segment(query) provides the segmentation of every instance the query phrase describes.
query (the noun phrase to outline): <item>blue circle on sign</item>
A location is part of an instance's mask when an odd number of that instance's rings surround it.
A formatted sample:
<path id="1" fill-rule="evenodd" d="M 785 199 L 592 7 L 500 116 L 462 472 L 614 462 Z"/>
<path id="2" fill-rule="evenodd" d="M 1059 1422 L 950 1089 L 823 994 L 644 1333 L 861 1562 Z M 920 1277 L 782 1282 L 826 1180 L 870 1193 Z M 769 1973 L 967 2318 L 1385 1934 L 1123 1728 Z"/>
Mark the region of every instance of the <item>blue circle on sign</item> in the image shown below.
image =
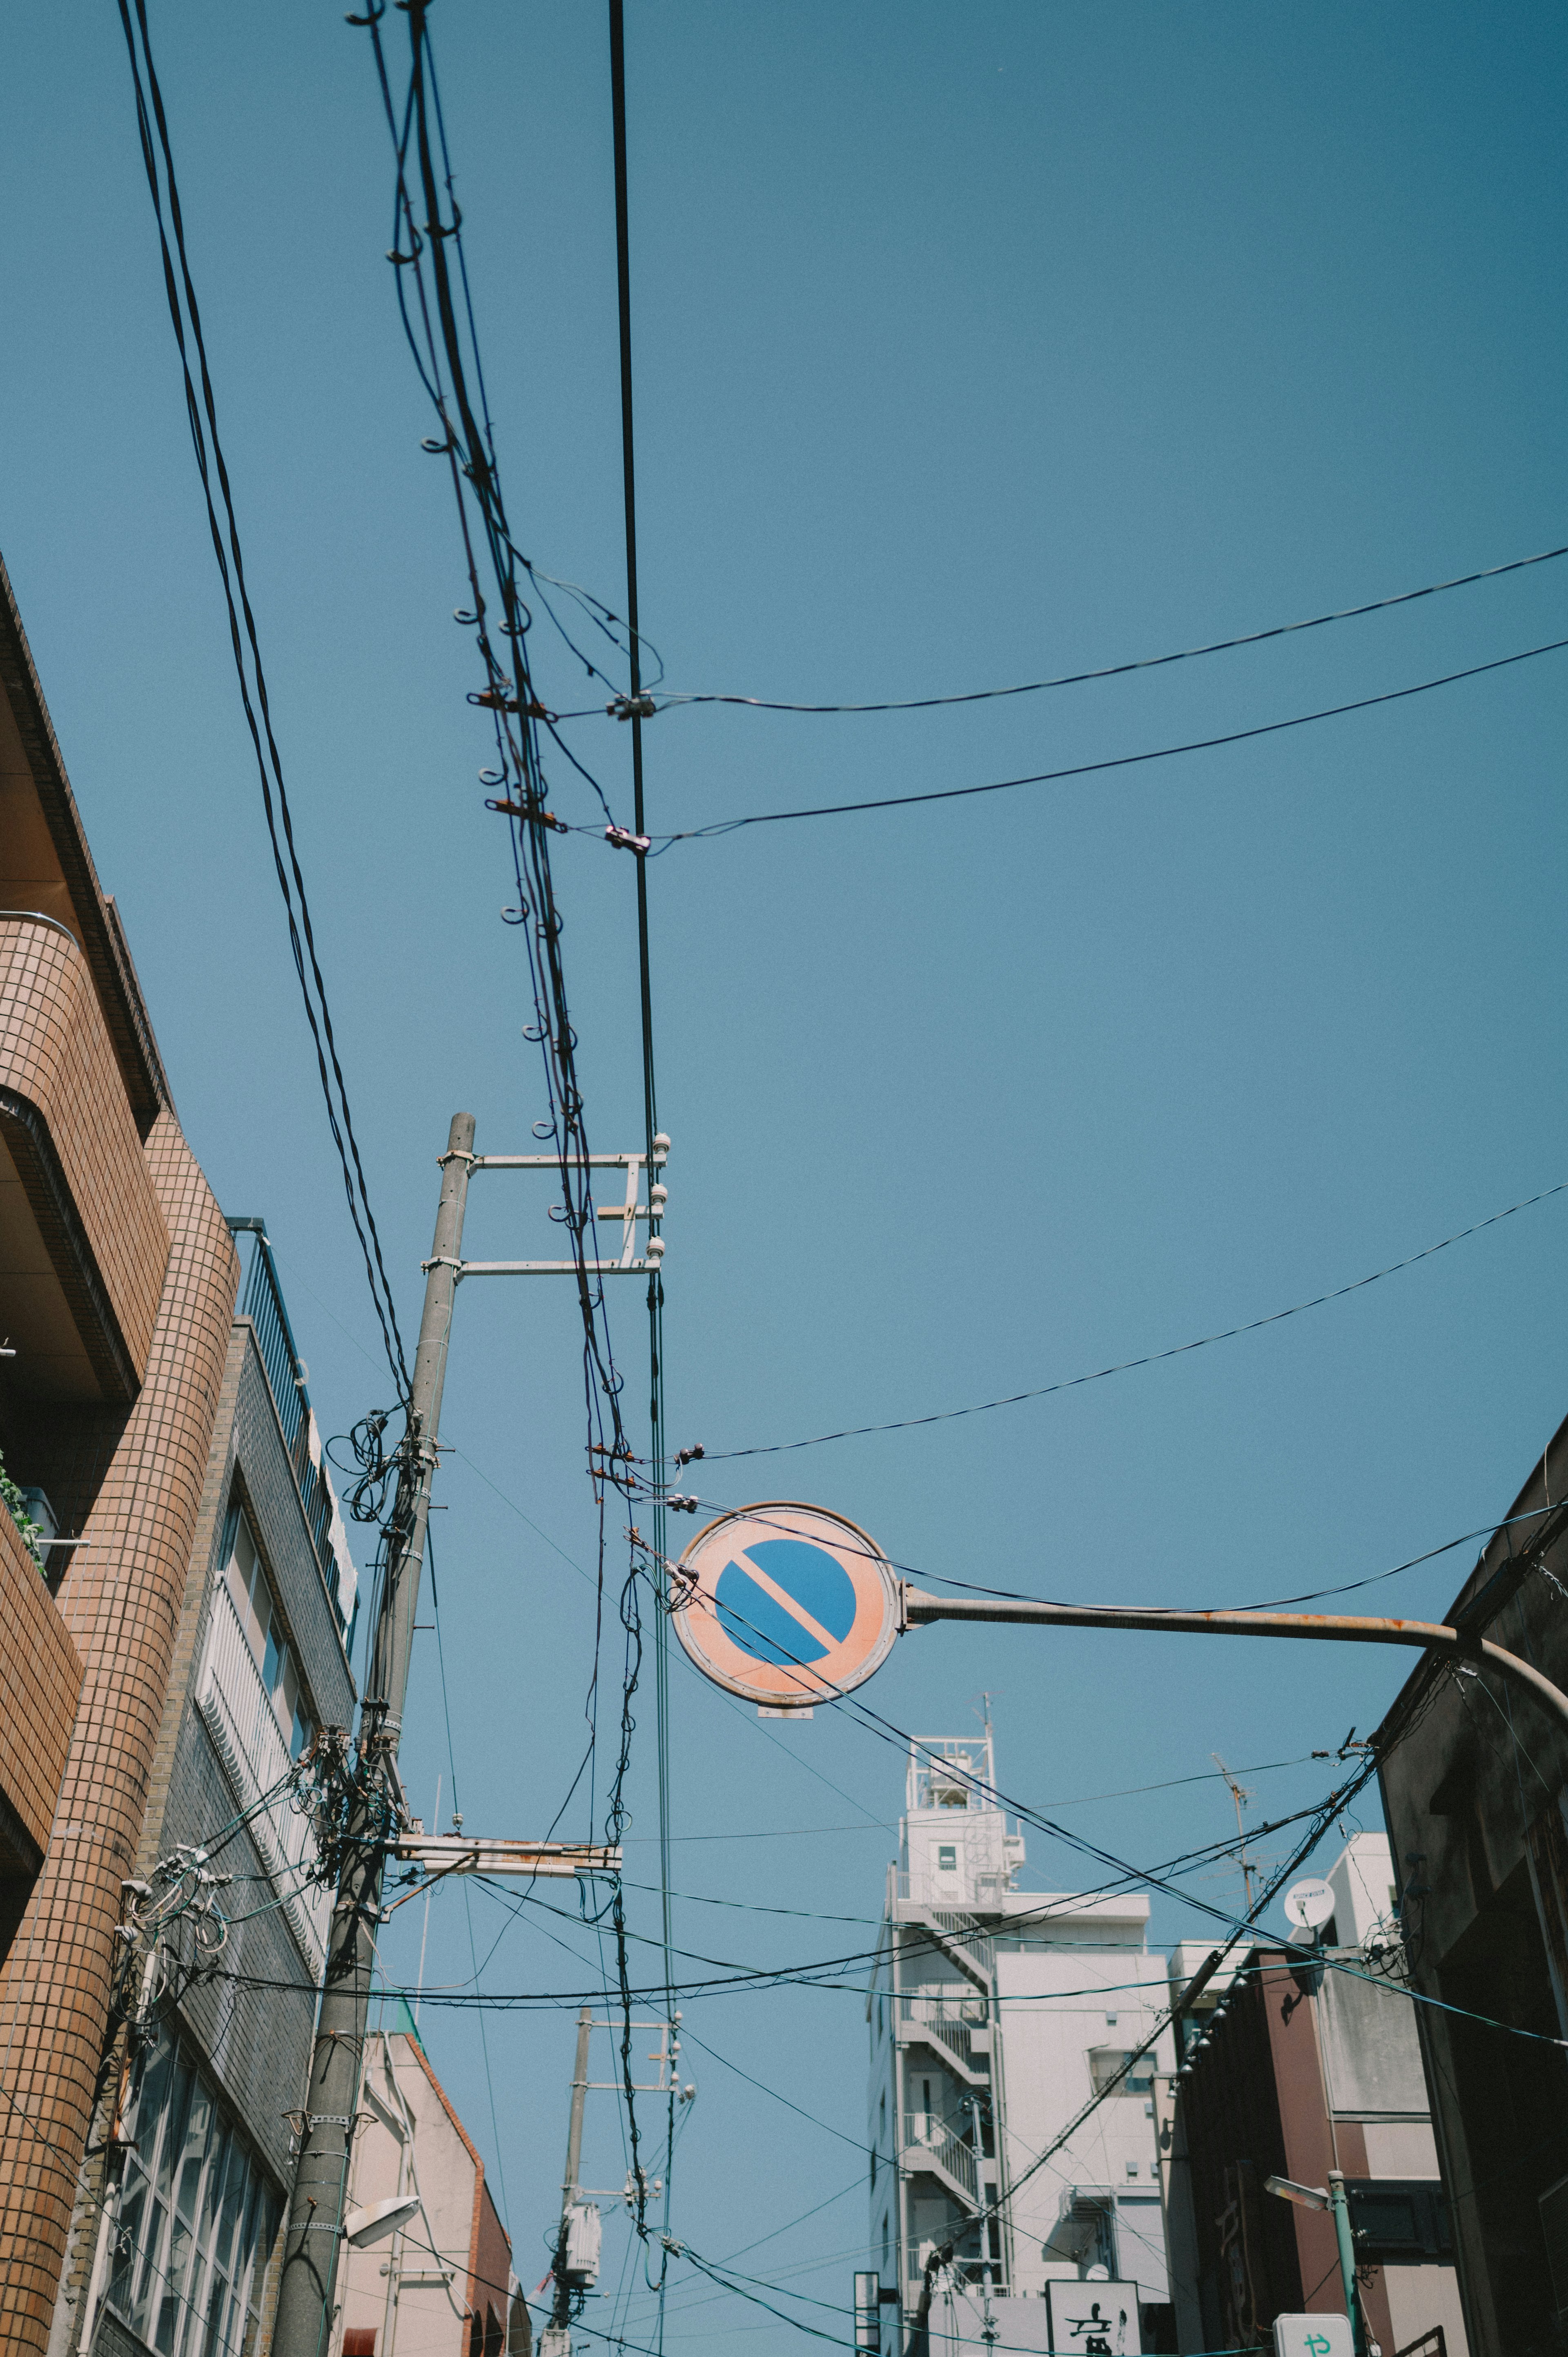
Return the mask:
<path id="1" fill-rule="evenodd" d="M 714 1592 L 716 1616 L 730 1642 L 755 1658 L 789 1667 L 819 1660 L 831 1650 L 749 1574 L 743 1562 L 730 1561 L 720 1575 Z M 854 1622 L 857 1609 L 854 1585 L 842 1565 L 823 1549 L 798 1539 L 779 1538 L 748 1546 L 745 1555 L 770 1582 L 788 1593 L 808 1616 L 838 1644 L 847 1638 Z"/>

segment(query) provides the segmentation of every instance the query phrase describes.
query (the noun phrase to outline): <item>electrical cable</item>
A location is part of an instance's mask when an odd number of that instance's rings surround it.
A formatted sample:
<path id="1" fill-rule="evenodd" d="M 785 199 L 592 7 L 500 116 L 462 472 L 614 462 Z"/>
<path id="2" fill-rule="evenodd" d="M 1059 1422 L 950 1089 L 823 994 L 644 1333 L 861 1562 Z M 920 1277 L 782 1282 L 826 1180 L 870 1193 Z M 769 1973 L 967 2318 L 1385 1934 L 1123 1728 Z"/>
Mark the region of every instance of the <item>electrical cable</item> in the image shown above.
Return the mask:
<path id="1" fill-rule="evenodd" d="M 1266 1610 L 1343 1595 L 1391 1579 L 1478 1539 L 1487 1540 L 1521 1523 L 1541 1520 L 1555 1508 L 1530 1509 L 1498 1523 L 1479 1525 L 1380 1572 L 1310 1591 L 1258 1600 L 1242 1606 L 1178 1604 L 1136 1608 L 1183 1615 L 1195 1610 Z M 964 1580 L 944 1571 L 930 1570 L 891 1556 L 882 1556 L 893 1572 L 998 1600 L 1060 1604 L 1071 1609 L 1073 1601 Z M 765 1502 L 739 1509 L 704 1498 L 697 1502 L 717 1517 L 740 1512 L 789 1536 L 804 1535 L 776 1516 L 790 1510 L 782 1503 Z M 835 1690 L 822 1684 L 815 1688 L 823 1701 L 843 1698 Z M 725 1604 L 722 1617 L 750 1626 L 734 1607 Z M 848 1540 L 842 1542 L 843 1553 L 871 1555 L 871 1549 L 858 1549 Z M 790 1657 L 791 1664 L 810 1673 L 811 1664 Z"/>
<path id="2" fill-rule="evenodd" d="M 291 950 L 315 1049 L 328 1121 L 391 1372 L 401 1400 L 407 1400 L 410 1378 L 393 1297 L 369 1194 L 317 947 L 281 759 L 274 736 L 256 624 L 248 592 L 230 478 L 218 429 L 216 406 L 198 301 L 189 265 L 168 127 L 150 46 L 145 0 L 134 0 L 140 57 L 128 0 L 118 0 L 133 78 L 141 151 L 156 221 L 167 303 L 180 357 L 189 427 L 223 592 L 242 703 L 254 753 L 277 879 L 285 908 Z M 149 93 L 179 270 L 177 285 L 149 120 Z M 202 384 L 199 407 L 188 352 L 187 320 Z M 215 468 L 224 513 L 228 548 L 212 494 L 211 473 Z M 280 815 L 287 848 L 286 868 L 277 829 Z"/>
<path id="3" fill-rule="evenodd" d="M 846 1438 L 866 1437 L 959 1420 L 1049 1396 L 1176 1358 L 1268 1328 L 1349 1296 L 1413 1266 L 1522 1212 L 1568 1191 L 1568 1180 L 1546 1188 L 1367 1275 L 1269 1314 L 1184 1342 L 1054 1383 L 950 1410 L 829 1431 L 794 1441 L 703 1452 L 705 1463 L 791 1452 Z"/>
<path id="4" fill-rule="evenodd" d="M 958 800 L 1122 770 L 1253 740 L 1399 701 L 1501 670 L 1568 647 L 1564 638 L 1402 687 L 1304 714 L 1211 737 L 1004 780 L 838 803 L 751 813 L 654 837 L 650 857 L 660 856 L 679 843 L 712 840 L 751 826 L 865 813 Z"/>
<path id="5" fill-rule="evenodd" d="M 623 0 L 607 0 L 613 156 L 629 693 L 635 837 L 645 840 L 646 822 L 642 730 L 645 704 L 641 677 L 638 569 L 625 45 Z M 653 1581 L 657 1603 L 654 1651 L 657 1779 L 662 1927 L 667 1982 L 673 1985 L 671 1839 L 669 1620 L 660 1569 Z M 654 1058 L 647 861 L 635 857 L 640 1029 L 650 1244 L 658 1232 L 654 1191 L 659 1128 Z M 650 1249 L 648 1296 L 653 1547 L 661 1566 L 666 1546 L 666 1451 L 663 1392 L 663 1286 L 659 1258 Z M 656 2346 L 663 2352 L 666 2257 L 660 2256 Z M 663 2233 L 669 2236 L 671 2212 L 671 2169 L 666 2167 L 662 2212 Z M 666 2144 L 672 2157 L 676 2097 L 671 2067 Z M 673 2002 L 667 1991 L 664 2016 L 672 2018 Z"/>
<path id="6" fill-rule="evenodd" d="M 602 1627 L 608 1493 L 630 1453 L 618 1405 L 622 1383 L 604 1325 L 604 1284 L 587 1258 L 593 1211 L 588 1180 L 588 1146 L 560 946 L 562 924 L 550 864 L 549 837 L 561 824 L 547 809 L 537 723 L 549 718 L 532 684 L 527 642 L 532 616 L 519 579 L 520 554 L 508 521 L 484 380 L 424 0 L 410 0 L 408 79 L 401 110 L 393 100 L 380 25 L 386 9 L 373 1 L 366 16 L 352 19 L 368 29 L 395 161 L 393 261 L 400 313 L 411 352 L 441 429 L 426 447 L 446 460 L 462 538 L 471 603 L 456 619 L 474 631 L 486 683 L 471 699 L 492 716 L 497 768 L 480 773 L 507 824 L 516 899 L 502 916 L 522 935 L 535 1015 L 525 1034 L 542 1049 L 548 1114 L 535 1133 L 555 1141 L 583 1336 L 583 1378 L 598 1525 L 595 1674 L 589 1695 L 597 1692 L 597 1632 Z M 636 1566 L 620 1587 L 619 1613 L 624 1641 L 619 1739 L 607 1802 L 606 1839 L 616 1846 L 626 1822 L 625 1793 L 644 1649 Z M 631 2000 L 619 1888 L 612 1880 L 612 1910 L 622 2013 L 621 2064 L 640 2238 L 647 2234 L 629 2044 Z M 480 565 L 499 604 L 493 632 Z M 633 616 L 628 651 L 636 662 L 639 645 Z"/>
<path id="7" fill-rule="evenodd" d="M 1455 577 L 1301 620 L 1156 656 L 1004 687 L 916 698 L 851 704 L 801 704 L 732 694 L 667 692 L 660 697 L 660 709 L 697 705 L 724 705 L 796 715 L 850 715 L 925 710 L 1014 697 L 1121 676 L 1242 648 L 1383 611 L 1542 565 L 1568 554 L 1568 544 Z"/>

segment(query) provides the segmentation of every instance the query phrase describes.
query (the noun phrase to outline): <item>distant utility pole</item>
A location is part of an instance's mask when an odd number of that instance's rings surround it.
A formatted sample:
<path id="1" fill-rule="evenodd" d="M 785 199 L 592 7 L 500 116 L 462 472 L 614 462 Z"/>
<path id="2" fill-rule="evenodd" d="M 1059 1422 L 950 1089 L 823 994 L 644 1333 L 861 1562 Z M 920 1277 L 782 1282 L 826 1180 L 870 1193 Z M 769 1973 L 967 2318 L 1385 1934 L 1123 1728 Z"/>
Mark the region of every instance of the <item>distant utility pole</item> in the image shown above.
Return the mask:
<path id="1" fill-rule="evenodd" d="M 274 2357 L 326 2357 L 330 2330 L 388 1839 L 396 1835 L 405 1813 L 396 1767 L 424 1550 L 467 1189 L 473 1162 L 474 1116 L 459 1113 L 451 1121 L 411 1393 L 380 1605 L 372 1639 L 359 1736 L 359 1787 L 350 1817 L 329 1937 L 321 2006 L 301 2127 L 296 2177 L 287 2225 L 273 2346 Z"/>
<path id="2" fill-rule="evenodd" d="M 1227 1783 L 1234 1802 L 1240 1837 L 1239 1857 L 1245 1887 L 1247 1911 L 1251 1912 L 1253 1901 L 1252 1878 L 1254 1869 L 1246 1857 L 1246 1833 L 1242 1812 L 1243 1803 L 1254 1796 L 1250 1789 L 1241 1787 L 1229 1770 L 1218 1752 L 1210 1752 L 1219 1771 Z"/>
<path id="3" fill-rule="evenodd" d="M 582 2136 L 593 2018 L 591 2007 L 585 2005 L 579 2011 L 570 2113 L 566 2166 L 564 2179 L 562 2214 L 553 2267 L 553 2294 L 551 2318 L 540 2339 L 540 2357 L 570 2357 L 571 2285 L 568 2269 L 569 2245 L 580 2180 Z"/>

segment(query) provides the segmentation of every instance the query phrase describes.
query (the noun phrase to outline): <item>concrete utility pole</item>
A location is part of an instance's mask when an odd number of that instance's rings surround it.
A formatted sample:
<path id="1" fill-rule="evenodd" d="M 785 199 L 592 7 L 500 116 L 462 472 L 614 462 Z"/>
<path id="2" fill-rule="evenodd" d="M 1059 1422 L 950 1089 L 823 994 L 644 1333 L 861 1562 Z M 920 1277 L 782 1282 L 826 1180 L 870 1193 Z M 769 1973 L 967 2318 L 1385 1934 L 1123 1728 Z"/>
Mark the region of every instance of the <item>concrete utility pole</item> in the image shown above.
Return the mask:
<path id="1" fill-rule="evenodd" d="M 472 1114 L 456 1114 L 450 1126 L 412 1386 L 405 1448 L 400 1467 L 381 1598 L 372 1638 L 359 1738 L 361 1786 L 349 1824 L 328 1945 L 273 2338 L 274 2357 L 326 2357 L 330 2330 L 388 1840 L 405 1813 L 396 1767 L 432 1483 L 475 1129 Z"/>
<path id="2" fill-rule="evenodd" d="M 585 2005 L 579 2009 L 575 2067 L 572 2088 L 566 2165 L 564 2179 L 561 2223 L 553 2267 L 554 2286 L 551 2320 L 541 2335 L 540 2357 L 570 2357 L 570 2285 L 568 2277 L 568 2245 L 572 2219 L 579 2190 L 582 2137 L 593 2015 L 591 2007 Z"/>

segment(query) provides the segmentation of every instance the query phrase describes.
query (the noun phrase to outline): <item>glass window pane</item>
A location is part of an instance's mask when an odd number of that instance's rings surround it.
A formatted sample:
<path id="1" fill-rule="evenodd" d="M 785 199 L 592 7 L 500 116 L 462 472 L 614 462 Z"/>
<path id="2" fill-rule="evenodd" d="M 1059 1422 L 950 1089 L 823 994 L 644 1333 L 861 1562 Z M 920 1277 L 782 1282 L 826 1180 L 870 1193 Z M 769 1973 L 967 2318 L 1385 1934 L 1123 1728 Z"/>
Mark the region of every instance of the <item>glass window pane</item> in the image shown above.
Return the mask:
<path id="1" fill-rule="evenodd" d="M 142 2222 L 147 2193 L 145 2179 L 140 2179 L 122 2195 L 118 2218 L 111 2229 L 111 2271 L 106 2297 L 109 2303 L 119 2314 L 129 2316 L 131 2309 L 135 2265 L 139 2250 Z"/>
<path id="2" fill-rule="evenodd" d="M 173 2357 L 176 2330 L 184 2318 L 184 2298 L 194 2239 L 188 2225 L 176 2214 L 172 2226 L 167 2259 L 156 2302 L 157 2323 L 153 2335 L 153 2344 L 159 2357 Z"/>
<path id="3" fill-rule="evenodd" d="M 154 2313 L 162 2279 L 161 2268 L 167 2211 L 154 2199 L 147 2206 L 142 2250 L 142 2263 L 132 2319 L 136 2330 L 145 2335 L 150 2316 Z"/>
<path id="4" fill-rule="evenodd" d="M 131 2109 L 129 2131 L 137 2145 L 134 2161 L 150 2177 L 156 2168 L 158 2137 L 166 2104 L 168 2083 L 174 2061 L 175 2040 L 166 2036 L 143 2074 L 141 2085 Z"/>
<path id="5" fill-rule="evenodd" d="M 181 2218 L 191 2224 L 196 2218 L 202 2168 L 213 2118 L 213 2102 L 205 2085 L 198 2079 L 192 2093 L 175 2202 Z"/>
<path id="6" fill-rule="evenodd" d="M 231 2273 L 237 2227 L 243 2210 L 248 2187 L 249 2172 L 245 2152 L 237 2139 L 232 2143 L 215 2248 L 215 2263 L 228 2273 Z"/>
<path id="7" fill-rule="evenodd" d="M 226 2348 L 224 2330 L 225 2312 L 232 2298 L 226 2281 L 215 2272 L 208 2300 L 206 2334 L 200 2349 L 200 2357 L 222 2357 Z"/>
<path id="8" fill-rule="evenodd" d="M 182 2056 L 177 2061 L 158 2160 L 156 2181 L 159 2200 L 166 2204 L 169 2200 L 177 2162 L 182 2151 L 185 2121 L 194 2076 L 193 2067 Z"/>

